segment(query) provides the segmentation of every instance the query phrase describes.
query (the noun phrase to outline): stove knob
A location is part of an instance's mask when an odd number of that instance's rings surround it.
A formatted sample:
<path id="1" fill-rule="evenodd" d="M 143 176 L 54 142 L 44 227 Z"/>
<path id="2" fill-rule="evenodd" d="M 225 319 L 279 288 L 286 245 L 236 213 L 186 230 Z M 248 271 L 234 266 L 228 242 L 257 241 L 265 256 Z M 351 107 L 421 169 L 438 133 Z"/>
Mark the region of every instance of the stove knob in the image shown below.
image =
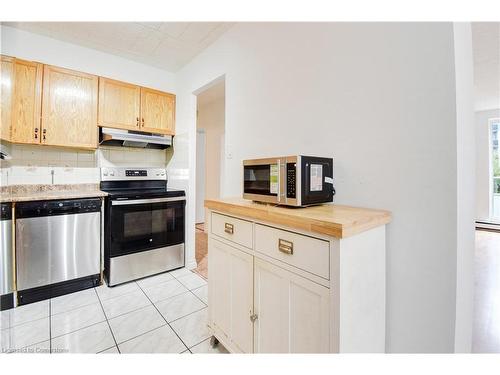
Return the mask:
<path id="1" fill-rule="evenodd" d="M 106 171 L 104 171 L 103 174 L 104 176 L 108 176 L 108 172 Z"/>
<path id="2" fill-rule="evenodd" d="M 109 172 L 110 176 L 114 176 L 114 172 L 110 172 L 110 174 Z"/>

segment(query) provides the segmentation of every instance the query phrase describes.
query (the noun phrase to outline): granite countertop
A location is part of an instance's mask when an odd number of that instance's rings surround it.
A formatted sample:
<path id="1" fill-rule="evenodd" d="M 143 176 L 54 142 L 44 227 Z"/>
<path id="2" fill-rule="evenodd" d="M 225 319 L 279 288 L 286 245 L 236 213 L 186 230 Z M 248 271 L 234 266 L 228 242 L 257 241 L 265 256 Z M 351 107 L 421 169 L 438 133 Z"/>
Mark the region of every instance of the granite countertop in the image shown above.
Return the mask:
<path id="1" fill-rule="evenodd" d="M 72 199 L 96 197 L 103 197 L 109 195 L 99 189 L 99 184 L 72 184 L 50 185 L 36 184 L 38 185 L 17 185 L 5 186 L 0 188 L 0 202 L 20 202 L 45 200 L 68 199 Z"/>
<path id="2" fill-rule="evenodd" d="M 392 218 L 390 211 L 330 204 L 326 204 L 299 208 L 258 203 L 240 198 L 228 198 L 216 200 L 205 200 L 205 207 L 218 212 L 235 215 L 286 226 L 311 232 L 327 235 L 338 238 L 344 238 L 355 235 L 390 222 Z"/>

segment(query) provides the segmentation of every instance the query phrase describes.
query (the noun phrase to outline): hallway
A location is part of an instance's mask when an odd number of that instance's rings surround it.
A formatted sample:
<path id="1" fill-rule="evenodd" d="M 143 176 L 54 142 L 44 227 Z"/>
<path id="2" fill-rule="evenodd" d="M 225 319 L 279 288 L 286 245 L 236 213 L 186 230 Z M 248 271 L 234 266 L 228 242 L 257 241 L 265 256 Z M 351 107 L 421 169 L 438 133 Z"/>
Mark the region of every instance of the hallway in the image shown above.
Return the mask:
<path id="1" fill-rule="evenodd" d="M 475 353 L 500 353 L 500 233 L 478 230 L 476 233 L 476 242 L 475 263 L 474 267 L 475 275 L 474 298 L 474 313 L 473 330 L 472 351 Z"/>
<path id="2" fill-rule="evenodd" d="M 195 225 L 195 239 L 196 245 L 195 255 L 197 263 L 197 267 L 194 271 L 204 278 L 206 281 L 208 278 L 208 236 L 204 228 L 204 223 L 200 223 Z"/>

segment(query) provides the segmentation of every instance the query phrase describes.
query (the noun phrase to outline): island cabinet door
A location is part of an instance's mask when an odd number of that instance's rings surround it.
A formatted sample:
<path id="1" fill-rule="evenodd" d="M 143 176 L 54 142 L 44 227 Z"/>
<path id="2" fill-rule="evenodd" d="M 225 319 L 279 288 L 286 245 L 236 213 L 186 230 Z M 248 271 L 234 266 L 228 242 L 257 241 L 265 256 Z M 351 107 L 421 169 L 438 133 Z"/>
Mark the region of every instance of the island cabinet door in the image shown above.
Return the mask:
<path id="1" fill-rule="evenodd" d="M 254 294 L 254 312 L 256 316 L 254 326 L 254 353 L 324 353 L 329 352 L 329 289 L 267 262 L 256 258 L 254 280 L 255 285 Z"/>
<path id="2" fill-rule="evenodd" d="M 218 241 L 211 239 L 209 258 L 210 279 L 209 286 L 209 305 L 211 310 L 210 319 L 215 332 L 223 336 L 223 340 L 228 341 L 234 351 L 245 353 L 253 353 L 253 325 L 251 319 L 253 312 L 253 256 Z"/>

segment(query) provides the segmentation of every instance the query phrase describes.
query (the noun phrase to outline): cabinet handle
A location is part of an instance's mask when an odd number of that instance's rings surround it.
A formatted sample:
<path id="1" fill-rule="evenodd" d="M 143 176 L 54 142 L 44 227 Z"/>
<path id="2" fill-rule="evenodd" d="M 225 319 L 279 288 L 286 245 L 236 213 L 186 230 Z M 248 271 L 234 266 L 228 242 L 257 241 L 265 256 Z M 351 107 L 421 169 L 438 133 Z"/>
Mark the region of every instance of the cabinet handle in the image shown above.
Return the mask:
<path id="1" fill-rule="evenodd" d="M 136 119 L 136 126 L 139 127 L 140 126 L 139 121 L 140 121 L 138 116 Z"/>
<path id="2" fill-rule="evenodd" d="M 46 131 L 47 133 L 46 129 L 43 129 L 42 134 L 43 132 L 43 141 L 47 140 L 46 139 Z"/>
<path id="3" fill-rule="evenodd" d="M 142 118 L 142 127 L 144 127 L 144 118 Z"/>
<path id="4" fill-rule="evenodd" d="M 258 319 L 258 315 L 256 314 L 252 314 L 251 316 L 250 314 L 250 319 L 252 323 L 256 321 Z"/>
<path id="5" fill-rule="evenodd" d="M 281 239 L 279 239 L 278 244 L 278 248 L 280 252 L 291 255 L 293 254 L 293 242 Z"/>
<path id="6" fill-rule="evenodd" d="M 233 234 L 234 232 L 234 228 L 233 224 L 227 223 L 225 223 L 224 227 L 224 231 L 229 234 Z"/>
<path id="7" fill-rule="evenodd" d="M 35 128 L 34 131 L 34 138 L 37 139 L 38 139 L 38 128 Z"/>

